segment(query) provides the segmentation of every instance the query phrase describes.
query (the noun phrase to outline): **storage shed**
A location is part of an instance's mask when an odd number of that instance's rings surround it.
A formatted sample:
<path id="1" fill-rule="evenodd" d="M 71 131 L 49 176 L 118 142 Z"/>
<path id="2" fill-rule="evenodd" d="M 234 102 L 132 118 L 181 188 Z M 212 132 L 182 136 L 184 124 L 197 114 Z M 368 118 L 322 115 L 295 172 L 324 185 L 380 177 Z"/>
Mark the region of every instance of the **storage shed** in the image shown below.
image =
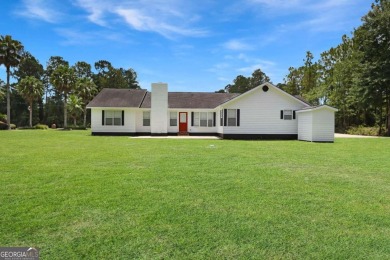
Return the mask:
<path id="1" fill-rule="evenodd" d="M 336 109 L 327 105 L 320 105 L 322 106 L 309 107 L 301 109 L 296 111 L 298 120 L 298 140 L 301 140 L 315 142 L 334 142 L 335 122 L 335 112 L 339 110 Z"/>

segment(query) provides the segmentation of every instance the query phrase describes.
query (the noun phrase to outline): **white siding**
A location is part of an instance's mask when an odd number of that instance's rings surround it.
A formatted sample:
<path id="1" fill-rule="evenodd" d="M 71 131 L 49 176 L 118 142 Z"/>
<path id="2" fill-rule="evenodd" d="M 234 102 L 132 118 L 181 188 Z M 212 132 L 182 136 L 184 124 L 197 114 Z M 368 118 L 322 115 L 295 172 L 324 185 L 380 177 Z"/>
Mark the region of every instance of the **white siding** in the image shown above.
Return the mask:
<path id="1" fill-rule="evenodd" d="M 135 128 L 135 111 L 128 108 L 91 108 L 91 126 L 92 132 L 101 132 L 124 133 L 134 133 L 136 129 Z M 124 125 L 122 126 L 102 125 L 102 111 L 104 110 L 106 111 L 111 110 L 120 111 L 124 110 Z"/>
<path id="2" fill-rule="evenodd" d="M 168 109 L 168 120 L 167 125 L 168 129 L 168 133 L 178 133 L 179 131 L 179 112 L 187 112 L 187 121 L 189 127 L 191 122 L 190 119 L 191 114 L 190 111 L 186 110 L 184 110 Z M 170 112 L 175 112 L 177 115 L 177 126 L 170 126 Z"/>
<path id="3" fill-rule="evenodd" d="M 189 115 L 189 119 L 188 132 L 191 133 L 217 133 L 218 118 L 218 114 L 216 112 L 216 126 L 214 127 L 196 126 L 191 126 L 191 122 L 192 118 L 191 119 L 192 114 L 190 112 Z M 216 110 L 204 109 L 198 109 L 194 110 L 191 110 L 191 112 L 209 112 L 213 113 L 217 111 Z"/>
<path id="4" fill-rule="evenodd" d="M 154 134 L 167 134 L 168 116 L 168 88 L 167 84 L 163 83 L 152 83 L 151 104 L 151 132 Z"/>
<path id="5" fill-rule="evenodd" d="M 150 133 L 151 131 L 151 126 L 143 126 L 143 111 L 150 111 L 150 109 L 141 109 L 143 110 L 138 110 L 135 112 L 136 128 L 136 132 L 139 133 Z"/>
<path id="6" fill-rule="evenodd" d="M 302 113 L 297 113 L 298 127 L 298 140 L 310 141 L 314 141 L 312 139 L 312 113 L 310 112 L 304 112 Z"/>
<path id="7" fill-rule="evenodd" d="M 324 142 L 334 142 L 335 122 L 334 115 L 334 111 L 324 108 L 325 109 L 320 109 L 312 111 L 313 115 L 313 141 Z"/>
<path id="8" fill-rule="evenodd" d="M 192 112 L 217 112 L 216 110 L 212 110 L 208 109 L 209 110 L 202 109 L 204 110 L 196 109 L 169 109 L 168 112 L 168 132 L 171 133 L 178 133 L 179 131 L 179 120 L 177 126 L 170 126 L 169 118 L 170 114 L 170 112 L 176 112 L 178 115 L 178 119 L 179 117 L 179 112 L 187 112 L 187 123 L 188 121 L 187 129 L 188 133 L 217 133 L 217 126 L 219 125 L 219 121 L 218 113 L 216 113 L 216 127 L 209 127 L 191 126 L 192 118 Z"/>
<path id="9" fill-rule="evenodd" d="M 240 127 L 222 127 L 223 134 L 297 134 L 298 130 L 298 125 L 297 120 L 284 120 L 280 118 L 280 111 L 285 109 L 298 110 L 306 106 L 305 105 L 289 96 L 270 86 L 269 91 L 265 92 L 260 87 L 251 93 L 221 107 L 224 109 L 240 109 Z"/>

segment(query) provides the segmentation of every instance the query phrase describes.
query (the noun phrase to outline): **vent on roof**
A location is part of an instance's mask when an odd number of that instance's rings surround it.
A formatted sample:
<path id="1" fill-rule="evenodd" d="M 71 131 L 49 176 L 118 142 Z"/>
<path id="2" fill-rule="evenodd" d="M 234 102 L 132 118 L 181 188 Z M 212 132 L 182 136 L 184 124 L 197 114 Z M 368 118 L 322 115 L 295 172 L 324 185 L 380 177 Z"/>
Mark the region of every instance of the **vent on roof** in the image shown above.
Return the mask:
<path id="1" fill-rule="evenodd" d="M 263 91 L 266 92 L 269 90 L 269 87 L 265 85 L 265 86 L 262 87 Z"/>

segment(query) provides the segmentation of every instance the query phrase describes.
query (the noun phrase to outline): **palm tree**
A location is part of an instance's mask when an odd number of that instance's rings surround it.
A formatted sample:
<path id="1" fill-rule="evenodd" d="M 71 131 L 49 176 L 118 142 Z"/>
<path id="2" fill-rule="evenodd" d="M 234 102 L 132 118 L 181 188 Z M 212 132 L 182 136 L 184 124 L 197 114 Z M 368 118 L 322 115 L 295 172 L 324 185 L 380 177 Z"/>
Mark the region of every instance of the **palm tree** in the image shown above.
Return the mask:
<path id="1" fill-rule="evenodd" d="M 75 88 L 76 78 L 74 69 L 69 67 L 70 66 L 63 65 L 59 65 L 52 73 L 50 77 L 50 81 L 51 83 L 59 93 L 62 93 L 64 97 L 64 128 L 68 127 L 67 126 L 67 98 L 69 93 Z"/>
<path id="2" fill-rule="evenodd" d="M 4 80 L 3 82 L 0 78 L 0 100 L 5 96 L 4 87 Z"/>
<path id="3" fill-rule="evenodd" d="M 18 66 L 21 60 L 21 53 L 23 49 L 23 45 L 17 40 L 13 40 L 9 34 L 5 36 L 0 36 L 0 65 L 4 65 L 6 68 L 7 80 L 6 84 L 7 106 L 7 121 L 9 131 L 10 129 L 10 124 L 11 120 L 10 111 L 10 73 L 10 68 Z"/>
<path id="4" fill-rule="evenodd" d="M 67 107 L 69 111 L 70 115 L 73 119 L 73 123 L 75 127 L 77 124 L 77 117 L 83 110 L 82 102 L 81 98 L 73 94 L 71 95 L 70 95 L 68 100 L 67 103 Z"/>
<path id="5" fill-rule="evenodd" d="M 29 110 L 30 114 L 29 119 L 29 124 L 31 128 L 32 126 L 32 119 L 33 101 L 35 101 L 42 97 L 44 91 L 44 87 L 42 82 L 36 78 L 32 76 L 26 76 L 28 77 L 22 79 L 17 85 L 17 89 L 20 95 L 28 102 L 29 106 Z"/>
<path id="6" fill-rule="evenodd" d="M 83 106 L 83 126 L 86 127 L 87 108 L 86 107 L 90 100 L 91 101 L 97 92 L 97 87 L 91 78 L 80 78 L 77 83 L 76 86 L 77 93 L 78 95 L 81 99 Z"/>

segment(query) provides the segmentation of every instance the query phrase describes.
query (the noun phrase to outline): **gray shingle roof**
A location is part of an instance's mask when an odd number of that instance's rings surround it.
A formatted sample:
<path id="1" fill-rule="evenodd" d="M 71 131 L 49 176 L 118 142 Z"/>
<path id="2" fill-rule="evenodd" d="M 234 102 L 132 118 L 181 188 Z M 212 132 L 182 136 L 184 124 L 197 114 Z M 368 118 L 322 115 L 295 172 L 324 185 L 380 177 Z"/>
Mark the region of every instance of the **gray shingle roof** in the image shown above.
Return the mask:
<path id="1" fill-rule="evenodd" d="M 130 107 L 151 108 L 151 93 L 145 90 L 123 89 L 110 89 L 104 88 L 87 106 L 88 108 L 97 107 Z M 168 92 L 168 108 L 197 109 L 212 109 L 240 95 L 237 93 L 223 93 L 201 92 Z"/>
<path id="2" fill-rule="evenodd" d="M 104 88 L 87 106 L 88 108 L 95 107 L 140 107 L 147 92 L 147 90 L 129 89 L 114 89 Z"/>
<path id="3" fill-rule="evenodd" d="M 168 92 L 168 107 L 171 108 L 194 109 L 212 109 L 223 103 L 224 103 L 240 95 L 236 93 L 225 93 L 191 92 Z M 148 92 L 142 104 L 141 108 L 151 108 L 151 94 L 152 93 Z"/>

